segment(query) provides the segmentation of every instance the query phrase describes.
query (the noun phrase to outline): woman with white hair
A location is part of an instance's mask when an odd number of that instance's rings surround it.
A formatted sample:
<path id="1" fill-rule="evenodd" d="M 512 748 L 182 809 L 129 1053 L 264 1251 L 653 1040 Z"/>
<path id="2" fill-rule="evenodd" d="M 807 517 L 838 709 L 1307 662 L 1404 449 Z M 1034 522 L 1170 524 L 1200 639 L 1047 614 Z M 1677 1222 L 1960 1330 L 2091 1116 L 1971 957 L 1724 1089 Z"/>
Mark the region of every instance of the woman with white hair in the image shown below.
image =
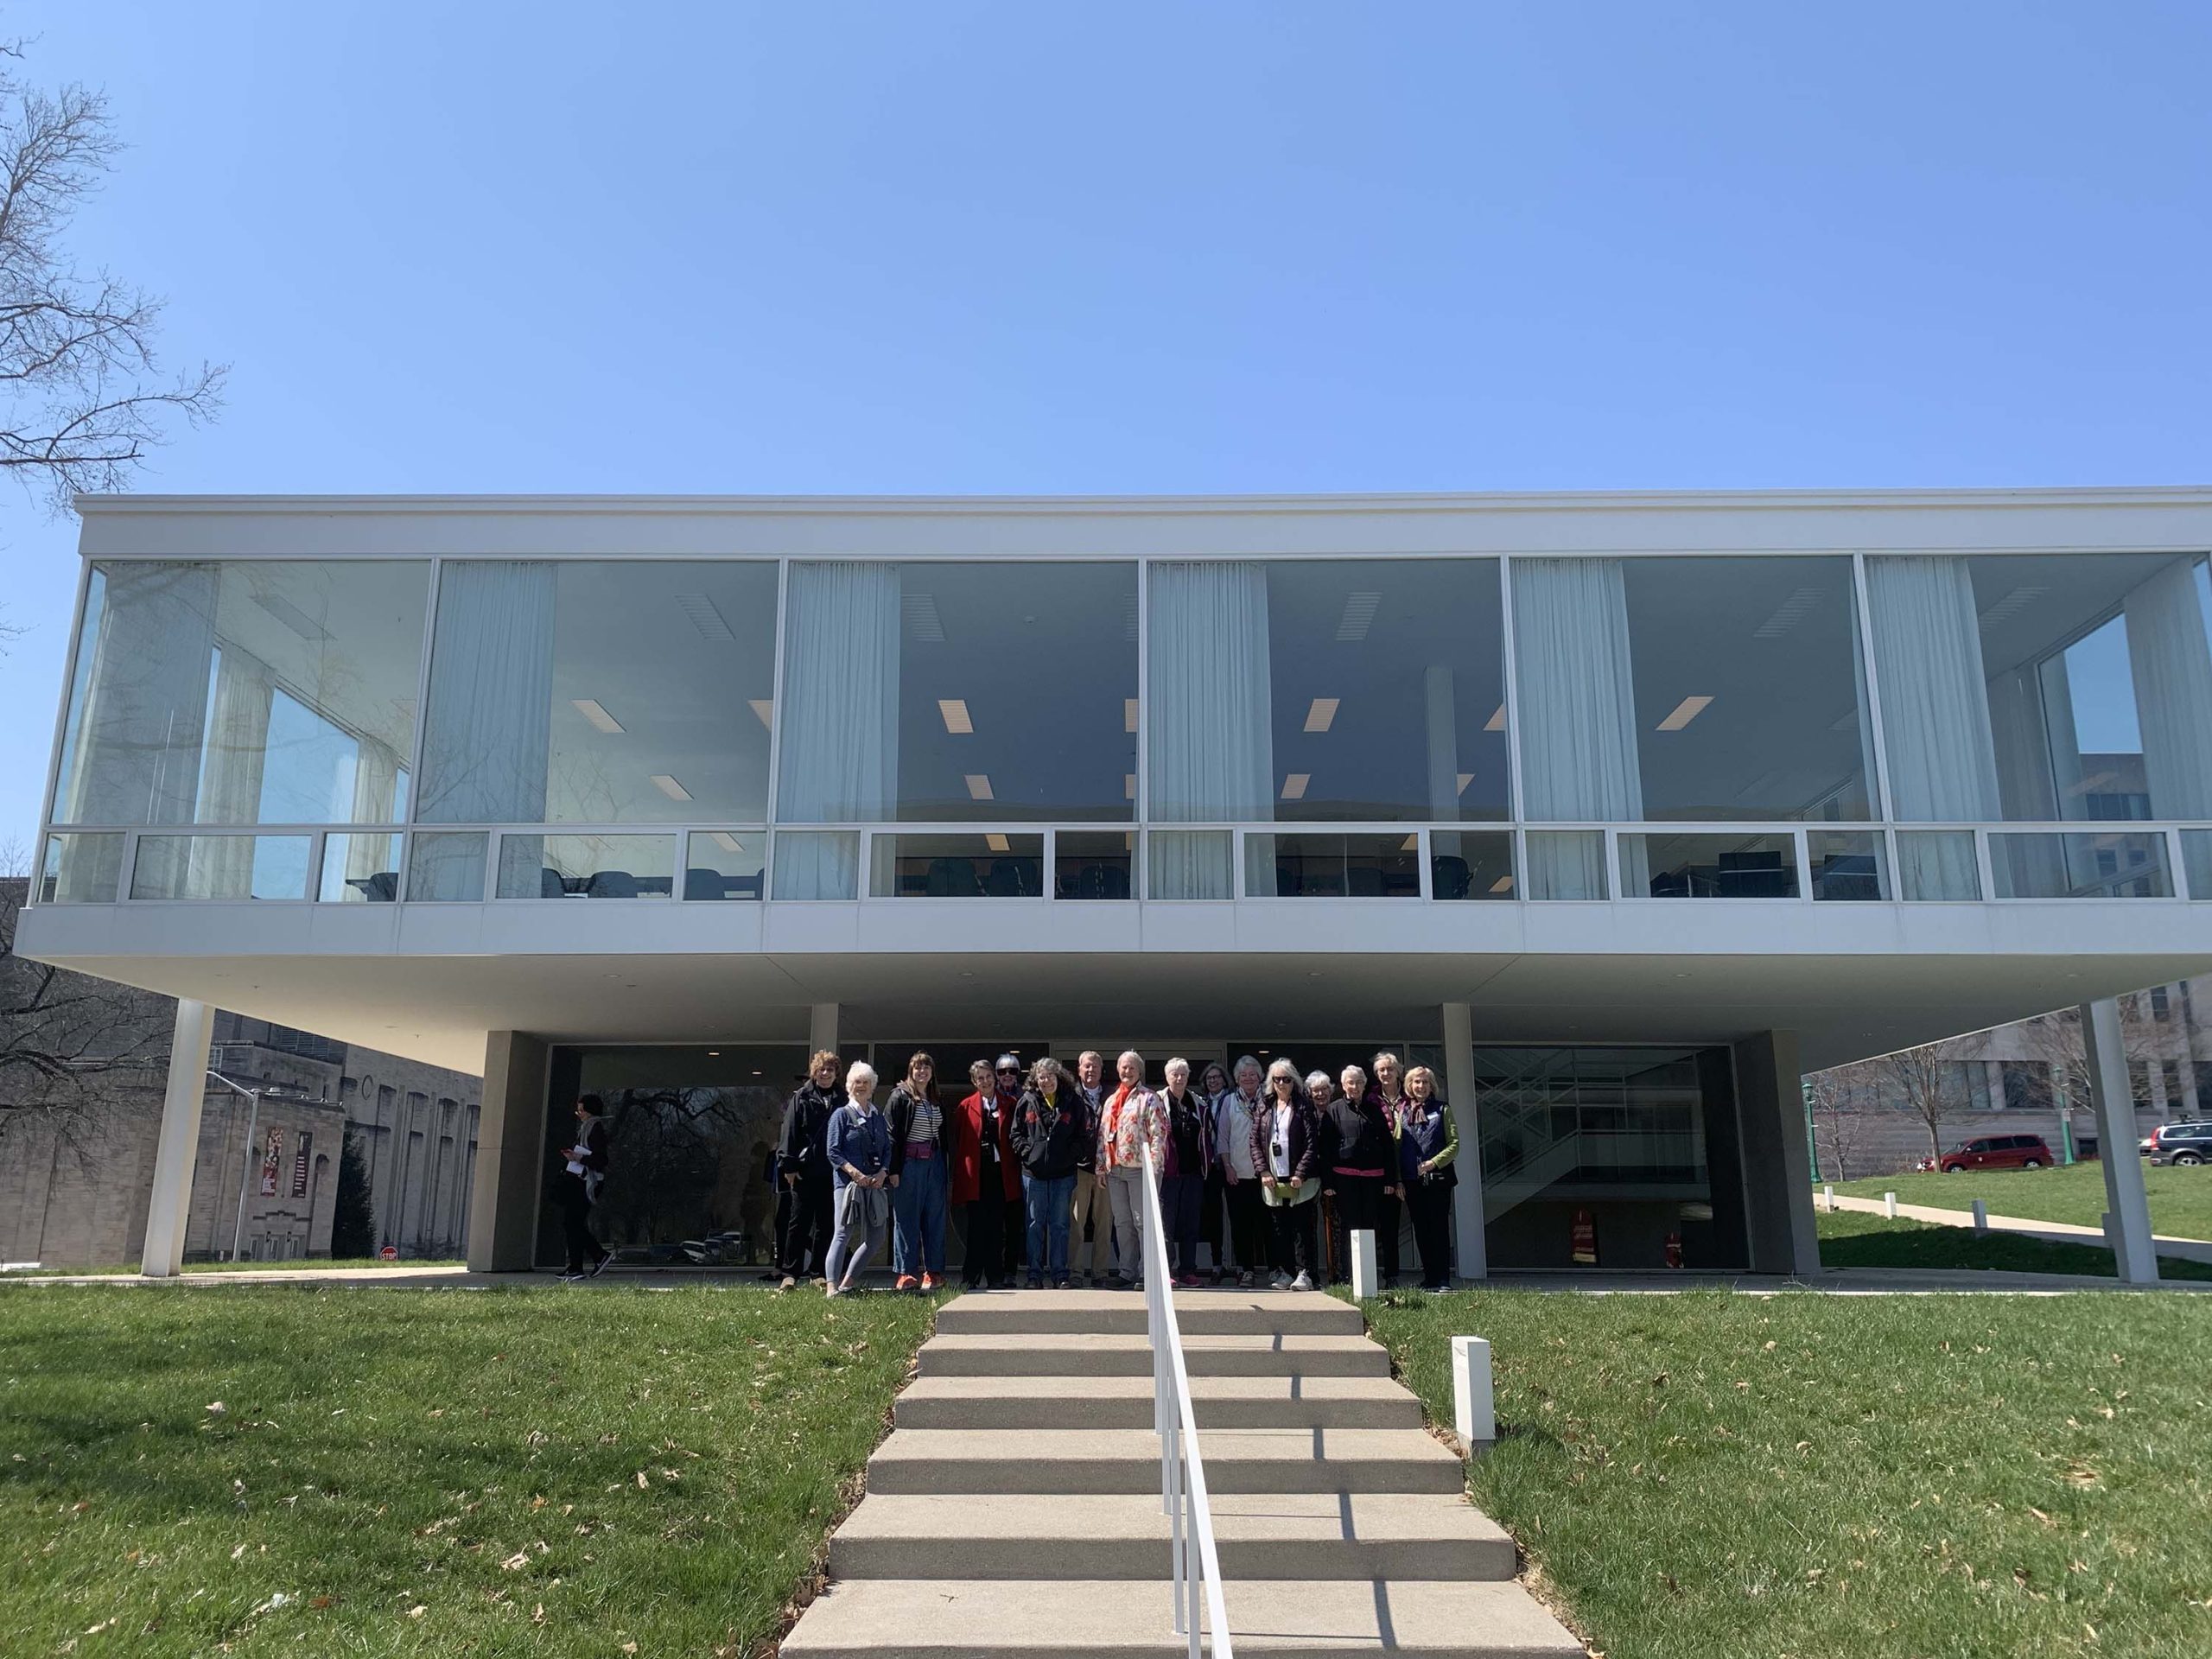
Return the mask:
<path id="1" fill-rule="evenodd" d="M 882 1249 L 889 1221 L 890 1135 L 887 1121 L 872 1102 L 878 1076 L 866 1062 L 855 1062 L 845 1077 L 847 1101 L 832 1114 L 827 1134 L 827 1153 L 835 1185 L 833 1208 L 835 1229 L 827 1259 L 828 1294 L 832 1297 L 850 1291 L 870 1256 Z"/>
<path id="2" fill-rule="evenodd" d="M 1319 1135 L 1319 1122 L 1310 1099 L 1291 1061 L 1278 1058 L 1268 1069 L 1263 1101 L 1251 1122 L 1251 1153 L 1259 1171 L 1264 1207 L 1272 1229 L 1275 1288 L 1313 1289 L 1314 1217 L 1320 1183 L 1315 1175 Z M 1324 1090 L 1329 1086 L 1325 1072 L 1316 1071 L 1313 1078 Z"/>
<path id="3" fill-rule="evenodd" d="M 1117 1087 L 1107 1096 L 1099 1116 L 1096 1173 L 1109 1185 L 1109 1209 L 1118 1249 L 1117 1282 L 1126 1276 L 1141 1287 L 1146 1260 L 1143 1231 L 1144 1149 L 1151 1149 L 1155 1170 L 1164 1169 L 1166 1157 L 1166 1116 L 1158 1096 L 1144 1085 L 1145 1063 L 1135 1051 L 1124 1052 L 1116 1061 Z"/>

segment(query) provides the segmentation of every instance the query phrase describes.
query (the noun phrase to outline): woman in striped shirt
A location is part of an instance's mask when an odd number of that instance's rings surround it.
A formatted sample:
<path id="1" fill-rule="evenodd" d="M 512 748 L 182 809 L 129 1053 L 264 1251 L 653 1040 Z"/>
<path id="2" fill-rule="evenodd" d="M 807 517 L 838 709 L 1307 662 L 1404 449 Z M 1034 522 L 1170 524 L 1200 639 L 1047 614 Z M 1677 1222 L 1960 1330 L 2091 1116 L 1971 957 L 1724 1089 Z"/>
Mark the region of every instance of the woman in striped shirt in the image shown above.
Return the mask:
<path id="1" fill-rule="evenodd" d="M 889 1170 L 893 1218 L 893 1246 L 896 1289 L 911 1291 L 918 1287 L 925 1293 L 936 1290 L 944 1277 L 944 1239 L 948 1207 L 948 1173 L 942 1114 L 934 1090 L 934 1065 L 931 1054 L 918 1052 L 910 1058 L 906 1077 L 893 1090 L 887 1111 L 891 1142 Z"/>

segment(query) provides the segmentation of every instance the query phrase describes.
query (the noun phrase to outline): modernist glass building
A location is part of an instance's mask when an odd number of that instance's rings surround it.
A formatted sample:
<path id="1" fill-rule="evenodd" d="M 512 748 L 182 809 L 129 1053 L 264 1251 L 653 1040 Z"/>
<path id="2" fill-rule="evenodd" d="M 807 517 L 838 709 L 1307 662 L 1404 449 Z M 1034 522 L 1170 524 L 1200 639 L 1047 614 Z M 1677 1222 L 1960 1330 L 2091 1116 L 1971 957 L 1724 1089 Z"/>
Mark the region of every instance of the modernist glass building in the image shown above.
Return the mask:
<path id="1" fill-rule="evenodd" d="M 471 1255 L 498 1268 L 541 1261 L 545 1160 L 577 1090 L 620 1103 L 606 1226 L 636 1260 L 763 1259 L 773 1119 L 811 1044 L 870 1055 L 888 1076 L 925 1046 L 949 1079 L 987 1052 L 1287 1056 L 1332 1068 L 1389 1046 L 1435 1065 L 1463 1125 L 1457 1249 L 1465 1273 L 1567 1267 L 1592 1230 L 1601 1267 L 1789 1271 L 1815 1267 L 1799 1071 L 2204 971 L 2212 962 L 2212 492 L 2119 490 L 1687 496 L 1003 499 L 100 498 L 82 502 L 84 574 L 25 952 L 183 998 L 176 1065 L 195 1076 L 194 1020 L 213 1006 L 486 1074 Z"/>

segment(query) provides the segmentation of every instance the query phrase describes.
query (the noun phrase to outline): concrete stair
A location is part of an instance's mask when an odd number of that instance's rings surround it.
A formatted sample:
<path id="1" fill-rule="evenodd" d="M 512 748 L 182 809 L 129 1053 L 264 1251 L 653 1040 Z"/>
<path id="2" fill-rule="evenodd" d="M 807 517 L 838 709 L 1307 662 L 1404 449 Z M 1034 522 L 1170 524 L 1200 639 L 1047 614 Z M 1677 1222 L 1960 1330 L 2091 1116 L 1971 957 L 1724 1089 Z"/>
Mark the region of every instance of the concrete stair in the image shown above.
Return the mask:
<path id="1" fill-rule="evenodd" d="M 1160 1507 L 1160 1442 L 1152 1431 L 1152 1367 L 1141 1295 L 1128 1292 L 1031 1292 L 969 1294 L 946 1305 L 868 1472 L 868 1495 L 830 1541 L 830 1587 L 810 1605 L 781 1648 L 795 1659 L 1084 1659 L 1185 1652 L 1170 1621 L 1170 1521 Z M 1424 1430 L 1417 1399 L 1389 1376 L 1387 1353 L 1366 1337 L 1357 1309 L 1321 1294 L 1217 1290 L 1177 1296 L 1231 1627 L 1240 1656 L 1410 1654 L 1459 1659 L 1564 1659 L 1584 1650 L 1515 1580 L 1513 1541 L 1465 1500 L 1461 1461 Z"/>

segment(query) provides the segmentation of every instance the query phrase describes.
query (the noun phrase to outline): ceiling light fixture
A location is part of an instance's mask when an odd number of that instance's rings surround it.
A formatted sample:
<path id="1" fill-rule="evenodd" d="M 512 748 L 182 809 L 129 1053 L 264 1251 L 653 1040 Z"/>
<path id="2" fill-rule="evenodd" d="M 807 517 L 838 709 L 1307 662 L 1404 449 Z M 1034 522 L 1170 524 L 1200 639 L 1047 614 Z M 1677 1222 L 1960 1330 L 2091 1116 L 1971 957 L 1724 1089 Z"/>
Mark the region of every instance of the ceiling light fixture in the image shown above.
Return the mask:
<path id="1" fill-rule="evenodd" d="M 932 594 L 924 592 L 901 594 L 901 612 L 909 632 L 915 640 L 923 643 L 944 643 L 945 637 L 936 601 Z"/>
<path id="2" fill-rule="evenodd" d="M 1491 885 L 1489 892 L 1494 894 L 1501 894 L 1510 891 L 1514 884 L 1514 879 L 1510 874 L 1501 876 Z"/>
<path id="3" fill-rule="evenodd" d="M 1137 698 L 1127 698 L 1124 702 L 1124 733 L 1134 734 L 1138 731 L 1139 703 Z"/>
<path id="4" fill-rule="evenodd" d="M 963 774 L 965 785 L 972 799 L 979 802 L 995 800 L 991 782 L 987 774 Z"/>
<path id="5" fill-rule="evenodd" d="M 1329 732 L 1339 706 L 1339 699 L 1332 697 L 1315 697 L 1312 702 L 1304 723 L 1304 731 L 1310 734 Z"/>
<path id="6" fill-rule="evenodd" d="M 1418 852 L 1418 832 L 1408 835 L 1399 849 L 1402 852 Z"/>
<path id="7" fill-rule="evenodd" d="M 708 594 L 677 594 L 675 601 L 702 638 L 713 643 L 734 643 L 735 637 Z"/>
<path id="8" fill-rule="evenodd" d="M 572 705 L 582 717 L 601 732 L 610 734 L 623 734 L 626 728 L 595 699 L 585 697 L 571 699 Z"/>
<path id="9" fill-rule="evenodd" d="M 734 854 L 742 854 L 744 850 L 743 844 L 727 830 L 716 830 L 710 833 L 710 838 L 724 850 Z"/>
<path id="10" fill-rule="evenodd" d="M 765 728 L 772 728 L 773 703 L 772 699 L 760 698 L 748 700 L 748 706 Z"/>
<path id="11" fill-rule="evenodd" d="M 1710 696 L 1690 696 L 1684 698 L 1656 728 L 1661 732 L 1677 732 L 1684 728 L 1715 699 Z"/>
<path id="12" fill-rule="evenodd" d="M 1473 779 L 1474 774 L 1465 772 L 1456 773 L 1456 793 L 1463 794 Z"/>
<path id="13" fill-rule="evenodd" d="M 970 734 L 974 730 L 968 707 L 963 698 L 939 698 L 937 702 L 948 734 Z"/>
<path id="14" fill-rule="evenodd" d="M 650 779 L 671 800 L 687 802 L 693 799 L 691 793 L 671 774 L 652 774 Z"/>
<path id="15" fill-rule="evenodd" d="M 2022 585 L 2015 588 L 1978 616 L 1978 622 L 1986 628 L 2008 621 L 2031 603 L 2050 591 L 2047 585 Z"/>
<path id="16" fill-rule="evenodd" d="M 1124 788 L 1125 798 L 1133 801 L 1136 798 L 1137 783 L 1136 775 L 1132 772 L 1124 774 Z"/>
<path id="17" fill-rule="evenodd" d="M 1310 781 L 1310 774 L 1306 772 L 1294 772 L 1287 775 L 1281 791 L 1281 798 L 1288 801 L 1302 800 Z"/>
<path id="18" fill-rule="evenodd" d="M 1484 724 L 1484 730 L 1493 733 L 1503 732 L 1506 727 L 1506 705 L 1502 702 L 1496 709 L 1491 717 Z"/>
<path id="19" fill-rule="evenodd" d="M 1010 845 L 1007 837 L 1003 833 L 993 832 L 988 834 L 985 837 L 988 848 L 994 853 L 1005 854 L 1010 852 Z"/>
<path id="20" fill-rule="evenodd" d="M 1822 590 L 1815 587 L 1802 587 L 1794 590 L 1766 620 L 1753 631 L 1753 637 L 1758 639 L 1777 639 L 1793 628 L 1823 597 Z"/>
<path id="21" fill-rule="evenodd" d="M 1336 635 L 1338 642 L 1364 642 L 1380 603 L 1381 594 L 1373 592 L 1357 592 L 1348 594 Z"/>

